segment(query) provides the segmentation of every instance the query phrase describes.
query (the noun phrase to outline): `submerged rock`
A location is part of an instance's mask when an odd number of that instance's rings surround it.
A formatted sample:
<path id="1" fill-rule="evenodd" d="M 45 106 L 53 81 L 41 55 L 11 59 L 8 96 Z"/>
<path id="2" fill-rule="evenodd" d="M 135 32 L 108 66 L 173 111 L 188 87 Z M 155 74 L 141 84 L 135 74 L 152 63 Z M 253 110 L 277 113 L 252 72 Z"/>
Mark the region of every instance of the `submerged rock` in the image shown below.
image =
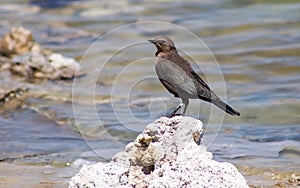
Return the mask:
<path id="1" fill-rule="evenodd" d="M 135 141 L 130 143 L 126 146 L 125 150 L 115 155 L 110 163 L 105 164 L 100 162 L 93 165 L 87 165 L 82 168 L 79 173 L 72 178 L 69 185 L 70 188 L 85 187 L 157 187 L 175 187 L 239 187 L 243 188 L 248 187 L 246 180 L 238 171 L 235 166 L 229 163 L 214 161 L 211 153 L 206 150 L 205 146 L 200 145 L 202 132 L 202 122 L 193 118 L 182 116 L 177 116 L 172 118 L 163 117 L 148 125 L 141 134 L 139 134 Z"/>
<path id="2" fill-rule="evenodd" d="M 75 77 L 77 72 L 80 71 L 81 68 L 78 62 L 71 58 L 67 58 L 60 54 L 51 52 L 42 48 L 38 43 L 34 42 L 31 31 L 28 30 L 22 27 L 18 27 L 16 28 L 12 28 L 9 34 L 5 35 L 2 39 L 0 45 L 0 50 L 2 55 L 7 56 L 0 58 L 0 71 L 9 71 L 14 74 L 24 77 L 28 79 L 33 78 L 60 79 L 69 79 Z"/>
<path id="3" fill-rule="evenodd" d="M 4 103 L 9 101 L 15 98 L 17 98 L 21 96 L 24 92 L 28 91 L 28 89 L 26 88 L 18 88 L 10 89 L 0 88 L 0 106 L 4 104 Z"/>

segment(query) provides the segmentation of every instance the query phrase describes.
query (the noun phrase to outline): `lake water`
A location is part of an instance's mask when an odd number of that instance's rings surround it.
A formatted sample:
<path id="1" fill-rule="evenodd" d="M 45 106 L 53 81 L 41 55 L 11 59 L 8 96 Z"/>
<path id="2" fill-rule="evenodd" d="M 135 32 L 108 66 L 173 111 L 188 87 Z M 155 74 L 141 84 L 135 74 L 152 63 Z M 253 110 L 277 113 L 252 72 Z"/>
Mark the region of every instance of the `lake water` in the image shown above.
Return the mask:
<path id="1" fill-rule="evenodd" d="M 177 1 L 95 1 L 91 0 L 57 1 L 14 0 L 8 2 L 0 1 L 0 36 L 6 34 L 12 26 L 23 26 L 31 30 L 37 42 L 44 47 L 79 60 L 86 75 L 71 81 L 46 81 L 34 83 L 22 82 L 1 75 L 1 84 L 10 85 L 20 85 L 30 88 L 28 95 L 22 106 L 12 110 L 6 106 L 0 107 L 0 158 L 19 165 L 45 166 L 50 165 L 58 167 L 54 174 L 59 174 L 60 167 L 64 168 L 78 159 L 93 161 L 107 161 L 118 152 L 151 122 L 176 107 L 179 102 L 163 88 L 156 77 L 153 64 L 155 49 L 147 40 L 159 35 L 169 35 L 174 41 L 182 56 L 193 62 L 194 67 L 207 81 L 213 90 L 241 113 L 241 117 L 232 117 L 204 102 L 192 99 L 187 115 L 201 119 L 205 126 L 205 134 L 203 141 L 218 160 L 232 162 L 244 173 L 250 184 L 259 185 L 271 185 L 293 174 L 300 175 L 300 26 L 300 2 L 295 0 L 283 1 L 243 1 L 230 0 L 181 2 Z M 72 169 L 70 175 L 79 169 Z M 69 181 L 67 177 L 62 181 Z"/>

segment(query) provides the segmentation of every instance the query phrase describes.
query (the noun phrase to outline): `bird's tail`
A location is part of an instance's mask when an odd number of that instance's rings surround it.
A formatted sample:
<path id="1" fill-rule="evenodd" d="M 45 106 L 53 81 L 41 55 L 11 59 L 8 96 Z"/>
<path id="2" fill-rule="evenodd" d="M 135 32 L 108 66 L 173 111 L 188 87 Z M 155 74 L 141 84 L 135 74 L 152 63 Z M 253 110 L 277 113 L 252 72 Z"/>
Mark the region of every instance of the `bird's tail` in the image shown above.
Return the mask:
<path id="1" fill-rule="evenodd" d="M 240 116 L 240 113 L 237 111 L 236 111 L 228 105 L 222 101 L 220 100 L 215 100 L 213 101 L 212 102 L 212 103 L 219 107 L 221 109 L 228 113 L 228 114 L 233 115 Z"/>

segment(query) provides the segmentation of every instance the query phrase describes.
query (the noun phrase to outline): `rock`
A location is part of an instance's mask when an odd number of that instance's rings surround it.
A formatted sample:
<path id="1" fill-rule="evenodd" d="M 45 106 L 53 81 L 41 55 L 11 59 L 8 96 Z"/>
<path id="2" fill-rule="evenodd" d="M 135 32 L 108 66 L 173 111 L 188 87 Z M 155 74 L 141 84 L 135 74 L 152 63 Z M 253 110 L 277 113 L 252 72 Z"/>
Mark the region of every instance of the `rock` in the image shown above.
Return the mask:
<path id="1" fill-rule="evenodd" d="M 32 78 L 36 77 L 41 78 L 51 78 L 51 77 L 55 72 L 55 68 L 50 65 L 47 58 L 44 54 L 38 53 L 34 53 L 26 52 L 25 54 L 19 55 L 12 59 L 10 70 L 12 73 L 28 78 Z M 42 76 L 37 76 L 38 73 L 42 74 L 40 75 Z"/>
<path id="2" fill-rule="evenodd" d="M 5 35 L 4 36 L 0 42 L 0 50 L 2 54 L 7 56 L 11 56 L 24 53 L 25 52 L 30 51 L 34 44 L 34 40 L 31 31 L 28 30 L 22 27 L 13 27 L 9 33 Z"/>
<path id="3" fill-rule="evenodd" d="M 9 71 L 14 74 L 23 77 L 27 80 L 32 78 L 59 79 L 69 79 L 81 74 L 82 75 L 84 73 L 78 73 L 81 68 L 78 62 L 71 58 L 64 57 L 63 55 L 56 53 L 52 53 L 51 51 L 43 49 L 39 44 L 35 42 L 32 35 L 30 31 L 22 27 L 18 27 L 16 28 L 12 28 L 9 34 L 5 35 L 1 41 L 0 46 L 1 53 L 8 57 L 0 57 L 0 71 Z"/>
<path id="4" fill-rule="evenodd" d="M 80 66 L 78 62 L 71 58 L 69 58 L 65 57 L 60 54 L 56 53 L 53 53 L 48 56 L 48 58 L 50 63 L 52 67 L 54 67 L 56 71 L 57 72 L 59 73 L 59 77 L 64 78 L 72 78 L 81 67 Z"/>
<path id="5" fill-rule="evenodd" d="M 3 88 L 3 85 L 1 89 L 0 87 L 0 106 L 1 106 L 5 103 L 15 98 L 17 98 L 21 96 L 24 92 L 28 91 L 28 89 L 26 88 L 17 88 L 11 89 Z"/>
<path id="6" fill-rule="evenodd" d="M 68 79 L 73 78 L 80 69 L 81 68 L 78 62 L 71 58 L 68 58 L 56 53 L 51 53 L 50 55 L 46 55 L 41 53 L 25 53 L 16 57 L 11 61 L 13 62 L 10 67 L 10 69 L 13 73 L 29 78 L 37 78 L 60 79 Z"/>
<path id="7" fill-rule="evenodd" d="M 80 169 L 81 168 L 85 165 L 88 165 L 93 164 L 95 163 L 84 159 L 78 158 L 80 159 L 77 159 L 70 164 L 72 168 L 76 169 Z"/>
<path id="8" fill-rule="evenodd" d="M 106 164 L 100 162 L 93 165 L 87 165 L 82 168 L 79 173 L 72 178 L 69 184 L 69 188 L 98 187 L 121 187 L 125 188 L 134 187 L 150 187 L 154 188 L 167 187 L 173 188 L 182 187 L 239 187 L 243 188 L 248 187 L 246 180 L 238 171 L 235 166 L 229 163 L 214 161 L 211 153 L 206 150 L 205 146 L 200 145 L 202 132 L 202 122 L 192 118 L 184 116 L 178 116 L 171 118 L 163 117 L 158 119 L 153 123 L 148 125 L 141 134 L 139 134 L 135 141 L 128 144 L 124 150 L 113 157 L 112 161 Z"/>
<path id="9" fill-rule="evenodd" d="M 1 83 L 0 92 L 0 116 L 3 118 L 10 118 L 12 115 L 12 113 L 15 113 L 17 109 L 19 109 L 21 108 L 24 101 L 29 96 L 29 89 L 24 87 L 25 86 L 20 85 Z"/>

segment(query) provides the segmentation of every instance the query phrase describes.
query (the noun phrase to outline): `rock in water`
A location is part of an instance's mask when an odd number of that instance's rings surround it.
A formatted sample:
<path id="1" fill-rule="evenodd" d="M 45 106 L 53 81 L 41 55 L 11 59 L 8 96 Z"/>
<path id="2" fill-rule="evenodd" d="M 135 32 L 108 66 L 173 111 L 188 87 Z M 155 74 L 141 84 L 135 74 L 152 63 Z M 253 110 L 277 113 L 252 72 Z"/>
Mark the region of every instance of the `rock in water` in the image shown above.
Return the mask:
<path id="1" fill-rule="evenodd" d="M 13 56 L 11 55 L 21 54 L 25 52 L 30 51 L 34 44 L 34 40 L 31 31 L 28 30 L 22 27 L 15 27 L 11 29 L 10 33 L 6 34 L 2 39 L 0 42 L 0 49 L 1 53 L 7 56 Z"/>
<path id="2" fill-rule="evenodd" d="M 174 188 L 185 187 L 209 187 L 213 188 L 218 187 L 243 188 L 248 187 L 246 180 L 238 171 L 234 165 L 224 162 L 219 162 L 212 160 L 212 154 L 206 150 L 205 146 L 200 145 L 202 132 L 202 122 L 193 118 L 182 116 L 176 116 L 172 118 L 163 117 L 158 119 L 153 123 L 148 125 L 141 134 L 139 134 L 135 141 L 130 143 L 126 146 L 125 150 L 115 155 L 110 163 L 99 163 L 92 165 L 87 165 L 82 168 L 79 173 L 72 178 L 69 185 L 70 188 L 97 187 L 105 188 L 118 187 L 127 188 L 134 187 L 138 188 L 143 187 L 161 188 L 166 187 Z"/>
<path id="3" fill-rule="evenodd" d="M 0 55 L 0 72 L 5 71 L 9 71 L 15 75 L 18 75 L 27 79 L 28 80 L 33 78 L 52 79 L 71 79 L 77 76 L 83 75 L 80 64 L 74 59 L 66 57 L 60 54 L 56 53 L 52 53 L 51 51 L 43 49 L 39 44 L 35 42 L 31 32 L 23 27 L 15 27 L 11 29 L 10 33 L 6 34 L 0 41 L 0 54 L 4 55 L 2 58 Z"/>

